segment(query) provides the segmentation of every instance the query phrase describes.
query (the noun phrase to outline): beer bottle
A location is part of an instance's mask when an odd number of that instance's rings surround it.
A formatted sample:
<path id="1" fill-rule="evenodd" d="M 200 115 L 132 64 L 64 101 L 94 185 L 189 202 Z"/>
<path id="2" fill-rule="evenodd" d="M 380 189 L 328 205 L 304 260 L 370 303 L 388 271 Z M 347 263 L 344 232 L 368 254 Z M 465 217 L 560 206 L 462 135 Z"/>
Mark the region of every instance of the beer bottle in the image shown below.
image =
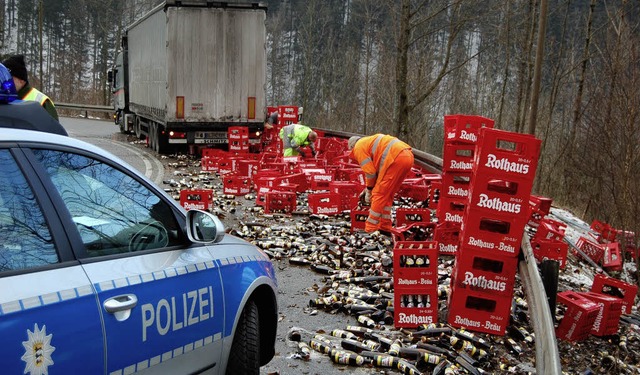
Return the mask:
<path id="1" fill-rule="evenodd" d="M 401 371 L 402 374 L 409 375 L 421 375 L 421 373 L 414 365 L 403 359 L 400 359 L 397 364 L 396 368 Z"/>
<path id="2" fill-rule="evenodd" d="M 368 316 L 366 315 L 359 315 L 357 319 L 358 322 L 368 328 L 374 328 L 376 325 L 375 321 Z"/>
<path id="3" fill-rule="evenodd" d="M 335 329 L 331 331 L 331 336 L 337 337 L 340 338 L 353 339 L 357 339 L 357 337 L 354 333 L 346 331 L 339 329 Z"/>
<path id="4" fill-rule="evenodd" d="M 339 364 L 344 364 L 354 366 L 361 366 L 367 362 L 368 362 L 364 357 L 352 352 L 336 349 L 335 348 L 330 351 L 330 357 L 333 362 Z"/>
<path id="5" fill-rule="evenodd" d="M 397 339 L 393 341 L 388 350 L 388 354 L 393 356 L 397 357 L 400 355 L 400 351 L 402 347 L 402 342 L 398 339 Z"/>
<path id="6" fill-rule="evenodd" d="M 351 351 L 357 353 L 370 350 L 370 348 L 369 348 L 360 342 L 356 340 L 352 339 L 345 339 L 341 340 L 341 346 L 343 349 Z"/>
<path id="7" fill-rule="evenodd" d="M 298 352 L 301 356 L 303 359 L 307 360 L 310 358 L 311 350 L 306 342 L 302 341 L 301 340 L 298 344 Z"/>

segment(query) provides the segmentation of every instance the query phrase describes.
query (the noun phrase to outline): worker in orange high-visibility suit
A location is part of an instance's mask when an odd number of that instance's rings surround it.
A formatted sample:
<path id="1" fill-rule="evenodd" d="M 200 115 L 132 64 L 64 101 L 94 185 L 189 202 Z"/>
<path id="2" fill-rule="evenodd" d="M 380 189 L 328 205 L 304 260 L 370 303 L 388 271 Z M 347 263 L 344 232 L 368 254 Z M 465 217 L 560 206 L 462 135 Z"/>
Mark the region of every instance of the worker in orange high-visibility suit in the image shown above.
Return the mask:
<path id="1" fill-rule="evenodd" d="M 369 215 L 365 224 L 365 231 L 369 233 L 376 231 L 389 235 L 392 228 L 391 214 L 394 197 L 406 176 L 413 166 L 414 162 L 414 157 L 411 146 L 390 135 L 376 134 L 370 136 L 362 137 L 354 136 L 349 139 L 348 146 L 351 151 L 349 156 L 358 162 L 365 174 L 366 186 L 360 195 L 365 204 L 370 204 Z"/>

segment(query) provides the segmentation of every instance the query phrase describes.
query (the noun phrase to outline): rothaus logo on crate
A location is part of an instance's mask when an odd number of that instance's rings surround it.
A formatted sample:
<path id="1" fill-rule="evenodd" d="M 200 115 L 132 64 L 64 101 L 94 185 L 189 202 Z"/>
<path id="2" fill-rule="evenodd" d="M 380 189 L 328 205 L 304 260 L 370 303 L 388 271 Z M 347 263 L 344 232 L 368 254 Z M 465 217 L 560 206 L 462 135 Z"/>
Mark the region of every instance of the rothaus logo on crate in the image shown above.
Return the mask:
<path id="1" fill-rule="evenodd" d="M 207 206 L 204 202 L 199 202 L 193 203 L 189 202 L 185 202 L 184 204 L 183 202 L 183 206 L 186 210 L 197 209 L 201 210 L 205 210 L 207 209 L 206 205 Z"/>
<path id="2" fill-rule="evenodd" d="M 464 198 L 469 196 L 469 189 L 465 189 L 460 187 L 450 186 L 448 186 L 447 194 L 450 196 L 455 197 L 459 197 Z"/>
<path id="3" fill-rule="evenodd" d="M 463 215 L 456 213 L 445 212 L 445 221 L 448 222 L 456 223 L 461 224 L 463 221 Z"/>
<path id="4" fill-rule="evenodd" d="M 507 281 L 500 281 L 489 279 L 483 275 L 476 276 L 473 272 L 469 271 L 465 271 L 462 283 L 464 285 L 475 287 L 488 291 L 502 292 L 506 291 L 508 286 Z"/>
<path id="5" fill-rule="evenodd" d="M 527 159 L 519 158 L 518 161 L 512 161 L 505 157 L 501 158 L 493 154 L 487 154 L 484 164 L 485 167 L 499 171 L 518 174 L 524 176 L 528 175 L 530 171 L 530 165 L 533 161 L 531 159 Z"/>
<path id="6" fill-rule="evenodd" d="M 515 238 L 508 237 L 504 239 L 507 241 L 501 241 L 497 242 L 487 241 L 477 237 L 469 236 L 466 242 L 467 245 L 476 247 L 483 250 L 496 250 L 507 253 L 515 255 L 518 249 L 512 244 L 520 241 Z"/>
<path id="7" fill-rule="evenodd" d="M 522 210 L 523 205 L 520 199 L 515 202 L 509 201 L 504 200 L 499 197 L 491 197 L 487 194 L 482 193 L 478 195 L 478 200 L 476 204 L 477 207 L 494 211 L 501 213 L 520 214 Z"/>
<path id="8" fill-rule="evenodd" d="M 462 130 L 458 133 L 454 131 L 447 133 L 447 139 L 452 140 L 457 140 L 466 141 L 471 143 L 475 143 L 478 141 L 478 137 L 476 133 L 467 132 L 466 130 Z"/>

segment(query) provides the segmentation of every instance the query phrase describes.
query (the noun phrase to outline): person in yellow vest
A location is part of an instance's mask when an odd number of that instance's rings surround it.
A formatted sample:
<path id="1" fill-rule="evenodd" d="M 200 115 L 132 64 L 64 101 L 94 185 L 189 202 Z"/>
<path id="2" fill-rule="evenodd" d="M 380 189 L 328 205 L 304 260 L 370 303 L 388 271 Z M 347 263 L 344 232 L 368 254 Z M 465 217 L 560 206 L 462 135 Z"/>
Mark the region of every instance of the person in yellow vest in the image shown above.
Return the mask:
<path id="1" fill-rule="evenodd" d="M 55 106 L 50 98 L 38 90 L 29 85 L 27 71 L 23 55 L 12 55 L 1 62 L 10 72 L 17 90 L 18 98 L 27 101 L 34 101 L 39 102 L 42 106 L 54 119 L 59 120 Z"/>
<path id="2" fill-rule="evenodd" d="M 309 146 L 313 157 L 317 156 L 314 144 L 318 137 L 317 133 L 307 126 L 300 124 L 290 124 L 281 128 L 279 135 L 283 143 L 283 156 L 288 157 L 301 155 L 304 159 L 307 155 L 301 149 L 301 147 Z"/>

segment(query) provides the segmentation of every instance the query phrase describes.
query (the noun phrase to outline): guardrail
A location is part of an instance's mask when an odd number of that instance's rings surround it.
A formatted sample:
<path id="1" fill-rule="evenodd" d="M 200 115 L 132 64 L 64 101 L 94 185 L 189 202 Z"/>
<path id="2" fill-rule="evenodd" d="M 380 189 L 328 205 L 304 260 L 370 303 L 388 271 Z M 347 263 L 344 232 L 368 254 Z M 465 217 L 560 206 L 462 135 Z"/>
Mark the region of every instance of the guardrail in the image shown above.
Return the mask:
<path id="1" fill-rule="evenodd" d="M 536 359 L 536 374 L 562 374 L 561 365 L 552 317 L 543 283 L 533 254 L 528 235 L 524 234 L 521 247 L 524 258 L 519 263 L 519 273 L 529 305 L 529 313 L 535 335 Z M 442 173 L 442 159 L 422 151 L 413 149 L 415 163 L 433 173 Z M 347 138 L 358 134 L 325 129 L 319 129 L 329 135 Z"/>
<path id="2" fill-rule="evenodd" d="M 84 112 L 84 117 L 88 117 L 88 112 L 114 112 L 113 106 L 99 105 L 76 104 L 72 103 L 62 103 L 56 102 L 55 105 L 57 109 L 64 109 L 75 110 Z"/>

